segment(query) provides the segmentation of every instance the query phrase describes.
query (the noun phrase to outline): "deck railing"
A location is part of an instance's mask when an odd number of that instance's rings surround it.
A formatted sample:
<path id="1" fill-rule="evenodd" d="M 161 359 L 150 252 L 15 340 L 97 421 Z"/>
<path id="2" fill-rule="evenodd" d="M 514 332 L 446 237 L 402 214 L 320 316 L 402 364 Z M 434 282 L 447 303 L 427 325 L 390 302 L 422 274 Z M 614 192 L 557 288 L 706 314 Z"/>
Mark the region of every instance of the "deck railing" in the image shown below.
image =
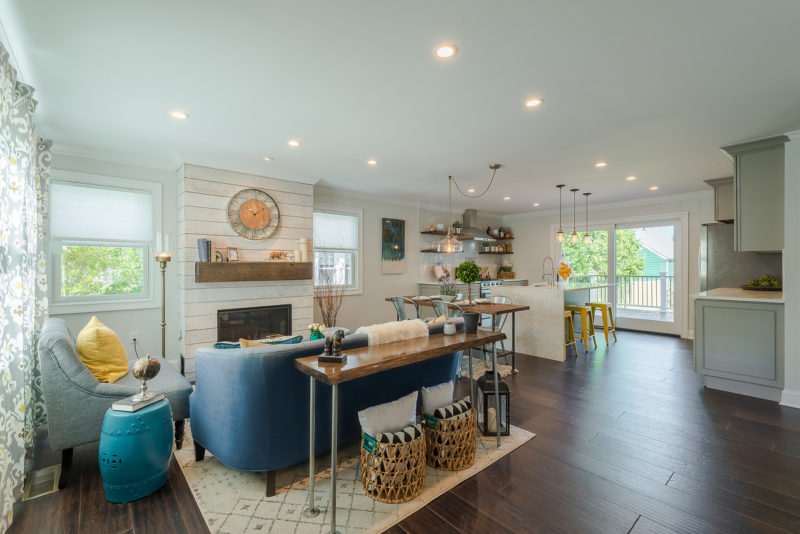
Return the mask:
<path id="1" fill-rule="evenodd" d="M 659 275 L 643 275 L 639 276 L 629 275 L 620 275 L 616 277 L 616 283 L 617 309 L 626 309 L 657 310 L 664 312 L 674 312 L 674 276 L 663 272 Z M 608 277 L 604 274 L 590 274 L 586 275 L 574 275 L 570 277 L 570 282 L 585 283 L 608 283 Z M 608 287 L 591 290 L 591 300 L 608 302 Z"/>

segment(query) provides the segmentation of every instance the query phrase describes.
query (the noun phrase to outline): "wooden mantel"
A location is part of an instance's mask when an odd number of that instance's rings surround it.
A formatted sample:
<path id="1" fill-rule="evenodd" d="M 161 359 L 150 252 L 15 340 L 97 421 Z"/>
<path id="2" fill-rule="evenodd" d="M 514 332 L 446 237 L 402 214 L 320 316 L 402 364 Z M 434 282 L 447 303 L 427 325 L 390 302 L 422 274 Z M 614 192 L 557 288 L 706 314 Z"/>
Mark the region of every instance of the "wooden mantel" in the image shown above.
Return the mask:
<path id="1" fill-rule="evenodd" d="M 266 262 L 195 262 L 195 281 L 199 283 L 230 282 L 262 281 L 309 280 L 313 278 L 313 263 L 307 262 L 264 261 Z"/>

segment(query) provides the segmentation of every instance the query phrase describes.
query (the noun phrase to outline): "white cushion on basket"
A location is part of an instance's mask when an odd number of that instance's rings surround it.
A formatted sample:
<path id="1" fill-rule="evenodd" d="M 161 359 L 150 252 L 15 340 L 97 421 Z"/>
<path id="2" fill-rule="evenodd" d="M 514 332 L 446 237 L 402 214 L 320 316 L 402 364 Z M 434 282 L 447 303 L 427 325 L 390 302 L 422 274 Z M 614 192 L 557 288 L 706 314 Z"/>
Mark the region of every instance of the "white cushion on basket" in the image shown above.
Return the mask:
<path id="1" fill-rule="evenodd" d="M 421 391 L 423 410 L 425 414 L 433 414 L 436 409 L 446 406 L 452 403 L 453 399 L 454 385 L 454 381 L 450 381 L 430 387 L 422 387 Z"/>
<path id="2" fill-rule="evenodd" d="M 418 391 L 413 392 L 394 401 L 365 409 L 358 412 L 358 416 L 362 432 L 374 437 L 379 433 L 400 431 L 406 427 L 416 425 L 416 410 Z"/>

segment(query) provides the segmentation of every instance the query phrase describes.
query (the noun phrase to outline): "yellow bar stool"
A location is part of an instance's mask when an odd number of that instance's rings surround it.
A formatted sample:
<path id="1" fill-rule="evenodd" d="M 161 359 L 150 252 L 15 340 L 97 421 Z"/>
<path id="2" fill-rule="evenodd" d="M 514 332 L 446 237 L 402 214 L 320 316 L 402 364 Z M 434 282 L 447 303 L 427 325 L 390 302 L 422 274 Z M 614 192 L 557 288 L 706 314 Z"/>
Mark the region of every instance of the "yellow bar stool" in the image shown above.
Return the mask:
<path id="1" fill-rule="evenodd" d="M 597 347 L 597 343 L 595 337 L 594 326 L 593 321 L 590 321 L 591 308 L 588 306 L 582 306 L 568 305 L 563 309 L 572 314 L 580 314 L 581 322 L 581 336 L 584 346 L 585 352 L 588 353 L 588 349 L 589 337 L 591 337 L 594 342 L 595 350 Z"/>
<path id="2" fill-rule="evenodd" d="M 575 337 L 574 324 L 572 312 L 566 311 L 564 312 L 565 328 L 565 350 L 570 345 L 572 345 L 576 355 L 578 354 L 577 349 Z"/>
<path id="3" fill-rule="evenodd" d="M 600 309 L 603 323 L 603 329 L 605 336 L 606 343 L 609 344 L 609 332 L 612 332 L 615 342 L 617 341 L 615 325 L 613 315 L 613 310 L 610 304 L 599 302 L 588 302 L 585 304 L 591 308 L 591 317 L 593 325 L 595 321 L 596 311 Z"/>

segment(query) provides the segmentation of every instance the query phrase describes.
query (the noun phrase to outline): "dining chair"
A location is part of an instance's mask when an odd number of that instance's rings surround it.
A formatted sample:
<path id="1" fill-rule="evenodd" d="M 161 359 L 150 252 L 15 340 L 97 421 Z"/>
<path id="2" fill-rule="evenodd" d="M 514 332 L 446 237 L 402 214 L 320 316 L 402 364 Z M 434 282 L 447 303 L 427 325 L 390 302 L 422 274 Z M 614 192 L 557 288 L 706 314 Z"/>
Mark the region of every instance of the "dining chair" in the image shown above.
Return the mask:
<path id="1" fill-rule="evenodd" d="M 505 313 L 506 314 L 500 314 L 492 315 L 491 318 L 493 328 L 497 331 L 502 331 L 507 320 L 509 314 Z M 507 296 L 491 296 L 490 300 L 492 304 L 512 304 L 511 298 Z M 481 347 L 485 361 L 488 358 L 487 353 L 489 353 L 491 349 L 490 345 L 485 345 Z M 503 352 L 507 362 L 510 353 L 506 353 L 505 344 L 505 339 L 499 342 L 501 346 L 501 351 Z M 490 330 L 492 327 L 482 327 L 480 328 Z"/>
<path id="2" fill-rule="evenodd" d="M 408 320 L 409 318 L 406 312 L 406 305 L 410 305 L 414 307 L 415 311 L 415 315 L 418 320 L 420 317 L 420 312 L 418 303 L 411 298 L 400 296 L 391 297 L 396 312 L 397 320 L 400 321 Z"/>
<path id="3" fill-rule="evenodd" d="M 436 317 L 443 315 L 447 317 L 463 317 L 464 309 L 460 305 L 442 300 L 438 299 L 434 299 L 431 301 Z"/>

